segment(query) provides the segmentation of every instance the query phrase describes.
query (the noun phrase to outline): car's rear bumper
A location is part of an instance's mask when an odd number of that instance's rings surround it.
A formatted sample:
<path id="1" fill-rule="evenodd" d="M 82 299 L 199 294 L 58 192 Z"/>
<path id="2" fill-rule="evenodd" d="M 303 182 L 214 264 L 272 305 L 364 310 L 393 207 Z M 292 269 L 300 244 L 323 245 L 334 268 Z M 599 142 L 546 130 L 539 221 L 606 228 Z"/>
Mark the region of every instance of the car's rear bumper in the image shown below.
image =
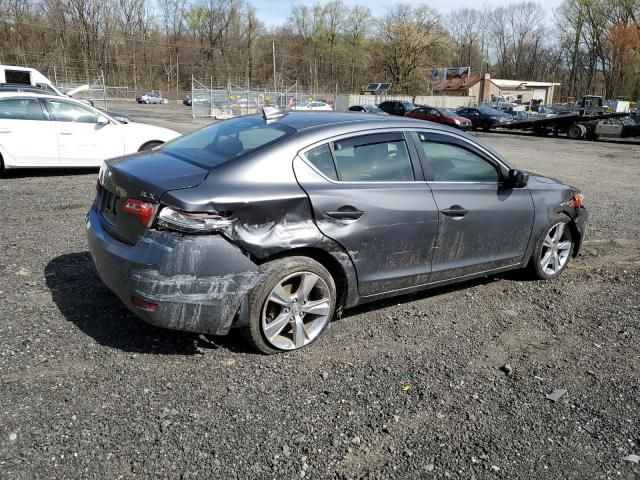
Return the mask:
<path id="1" fill-rule="evenodd" d="M 228 332 L 246 296 L 262 277 L 259 267 L 252 262 L 235 246 L 220 235 L 186 235 L 150 230 L 133 246 L 118 241 L 103 228 L 98 212 L 92 207 L 87 216 L 86 224 L 89 249 L 99 277 L 135 315 L 149 323 L 161 327 L 178 330 L 221 335 Z M 153 312 L 134 305 L 134 297 L 158 306 Z"/>

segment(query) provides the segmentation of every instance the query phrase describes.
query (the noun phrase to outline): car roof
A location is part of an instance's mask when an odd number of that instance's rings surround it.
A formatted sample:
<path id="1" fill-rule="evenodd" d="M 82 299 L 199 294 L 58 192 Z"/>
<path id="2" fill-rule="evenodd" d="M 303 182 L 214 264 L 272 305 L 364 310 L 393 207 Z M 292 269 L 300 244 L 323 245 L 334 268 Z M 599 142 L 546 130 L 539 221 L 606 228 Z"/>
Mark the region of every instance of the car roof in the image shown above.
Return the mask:
<path id="1" fill-rule="evenodd" d="M 46 93 L 27 92 L 7 91 L 0 91 L 0 98 L 20 97 L 39 98 L 50 98 L 58 100 L 62 98 L 78 103 L 83 103 L 75 100 L 70 97 L 60 97 L 62 96 Z"/>
<path id="2" fill-rule="evenodd" d="M 425 128 L 425 122 L 407 117 L 395 116 L 382 116 L 368 113 L 352 112 L 321 112 L 287 111 L 287 114 L 277 119 L 276 123 L 290 127 L 298 131 L 307 131 L 334 126 L 339 127 L 344 127 L 350 124 L 357 124 L 360 129 L 373 128 L 395 127 L 400 128 Z M 442 126 L 435 124 L 428 124 L 429 128 L 450 131 L 450 127 Z"/>

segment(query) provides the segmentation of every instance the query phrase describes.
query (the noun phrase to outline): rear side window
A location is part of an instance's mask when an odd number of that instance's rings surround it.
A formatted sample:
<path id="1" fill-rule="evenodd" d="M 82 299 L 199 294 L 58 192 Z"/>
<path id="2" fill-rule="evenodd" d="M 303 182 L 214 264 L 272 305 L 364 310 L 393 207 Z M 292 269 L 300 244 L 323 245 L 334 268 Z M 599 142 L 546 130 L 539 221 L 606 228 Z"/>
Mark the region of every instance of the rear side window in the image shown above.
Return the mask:
<path id="1" fill-rule="evenodd" d="M 329 145 L 326 144 L 319 147 L 317 147 L 309 151 L 304 154 L 310 163 L 326 176 L 334 180 L 338 180 L 336 169 L 334 162 L 332 153 Z"/>
<path id="2" fill-rule="evenodd" d="M 340 180 L 345 181 L 365 182 L 396 181 L 414 181 L 414 176 L 410 158 L 404 136 L 400 133 L 368 135 L 341 140 L 334 143 L 335 160 Z"/>
<path id="3" fill-rule="evenodd" d="M 427 167 L 426 176 L 429 181 L 464 182 L 499 182 L 499 173 L 493 165 L 481 157 L 462 147 L 452 144 L 422 141 L 421 145 L 424 151 L 427 161 Z"/>
<path id="4" fill-rule="evenodd" d="M 213 168 L 233 159 L 273 144 L 293 134 L 295 130 L 289 127 L 275 123 L 268 124 L 260 117 L 245 117 L 225 121 L 206 127 L 181 137 L 164 145 L 161 150 L 185 160 L 197 163 L 206 168 Z"/>
<path id="5" fill-rule="evenodd" d="M 0 101 L 0 119 L 29 120 L 45 120 L 40 103 L 37 99 L 5 99 Z"/>

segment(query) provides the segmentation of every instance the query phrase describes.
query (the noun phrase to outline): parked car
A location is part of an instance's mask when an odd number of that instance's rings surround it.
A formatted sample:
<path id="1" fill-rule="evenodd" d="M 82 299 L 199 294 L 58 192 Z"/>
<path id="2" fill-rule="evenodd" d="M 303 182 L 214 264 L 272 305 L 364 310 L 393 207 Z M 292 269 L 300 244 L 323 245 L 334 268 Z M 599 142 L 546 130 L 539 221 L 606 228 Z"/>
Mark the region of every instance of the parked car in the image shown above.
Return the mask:
<path id="1" fill-rule="evenodd" d="M 211 104 L 211 96 L 204 94 L 197 94 L 192 99 L 192 95 L 186 95 L 183 101 L 183 105 L 190 106 L 194 104 L 209 105 Z M 216 99 L 216 96 L 214 96 L 214 103 Z"/>
<path id="2" fill-rule="evenodd" d="M 263 115 L 246 116 L 209 125 L 150 152 L 109 160 L 100 168 L 96 198 L 87 215 L 88 245 L 100 278 L 134 314 L 152 324 L 166 328 L 218 335 L 228 333 L 231 328 L 243 329 L 249 342 L 263 354 L 294 350 L 310 344 L 325 330 L 337 309 L 352 307 L 366 302 L 504 271 L 526 268 L 535 279 L 557 278 L 580 250 L 587 216 L 581 192 L 550 178 L 522 171 L 472 137 L 444 126 L 406 118 L 353 113 L 307 113 L 266 108 Z"/>
<path id="3" fill-rule="evenodd" d="M 258 110 L 258 101 L 254 98 L 242 98 L 234 100 L 231 104 L 230 108 L 233 114 L 237 116 L 240 115 L 255 114 Z"/>
<path id="4" fill-rule="evenodd" d="M 413 110 L 418 107 L 416 105 L 410 102 L 396 101 L 384 101 L 378 105 L 379 108 L 390 115 L 403 116 L 407 113 Z"/>
<path id="5" fill-rule="evenodd" d="M 354 105 L 348 108 L 348 110 L 354 112 L 376 113 L 379 114 L 385 114 L 387 113 L 382 110 L 374 105 Z"/>
<path id="6" fill-rule="evenodd" d="M 144 93 L 136 96 L 137 103 L 142 104 L 159 104 L 164 103 L 163 97 L 158 94 L 152 93 Z"/>
<path id="7" fill-rule="evenodd" d="M 299 103 L 291 108 L 292 110 L 301 111 L 333 111 L 333 108 L 327 103 L 315 100 L 308 102 Z"/>
<path id="8" fill-rule="evenodd" d="M 22 92 L 58 96 L 66 98 L 68 95 L 61 93 L 60 94 L 42 89 L 41 87 L 21 84 L 0 84 L 0 92 Z M 127 113 L 110 111 L 102 108 L 96 107 L 99 110 L 114 118 L 122 123 L 130 123 L 135 120 Z M 95 106 L 91 100 L 83 99 L 75 99 L 88 105 Z"/>
<path id="9" fill-rule="evenodd" d="M 63 167 L 98 167 L 104 159 L 150 149 L 179 136 L 177 132 L 163 128 L 137 123 L 122 123 L 107 113 L 73 99 L 57 96 L 23 92 L 16 93 L 0 92 L 0 168 Z"/>
<path id="10" fill-rule="evenodd" d="M 471 121 L 466 118 L 460 116 L 455 112 L 446 108 L 442 108 L 423 106 L 417 106 L 419 107 L 407 113 L 406 116 L 409 117 L 447 125 L 463 130 L 469 130 L 472 126 Z"/>
<path id="11" fill-rule="evenodd" d="M 485 131 L 489 130 L 493 127 L 510 122 L 514 119 L 512 116 L 498 111 L 492 108 L 484 106 L 482 106 L 475 108 L 463 108 L 457 111 L 457 114 L 462 117 L 469 119 L 471 121 L 473 129 L 481 128 Z"/>
<path id="12" fill-rule="evenodd" d="M 51 95 L 65 97 L 71 97 L 73 96 L 62 92 L 58 89 L 53 89 L 46 85 L 42 84 L 35 85 L 8 83 L 0 83 L 0 92 L 19 92 L 38 93 Z M 90 106 L 94 106 L 94 102 L 89 99 L 76 99 Z M 74 93 L 80 93 L 77 88 Z"/>

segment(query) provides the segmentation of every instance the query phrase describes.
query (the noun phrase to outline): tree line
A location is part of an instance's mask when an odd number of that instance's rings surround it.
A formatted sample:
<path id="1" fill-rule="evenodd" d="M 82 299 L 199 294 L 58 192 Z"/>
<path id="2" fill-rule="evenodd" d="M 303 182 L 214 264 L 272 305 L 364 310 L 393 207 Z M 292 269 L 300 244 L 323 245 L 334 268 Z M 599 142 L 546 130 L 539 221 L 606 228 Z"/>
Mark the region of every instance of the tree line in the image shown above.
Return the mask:
<path id="1" fill-rule="evenodd" d="M 377 17 L 366 6 L 347 6 L 340 0 L 295 5 L 280 26 L 264 26 L 250 0 L 0 0 L 0 63 L 34 66 L 61 83 L 91 83 L 102 71 L 107 85 L 170 91 L 190 89 L 192 76 L 206 85 L 220 86 L 230 84 L 253 88 L 286 89 L 297 83 L 302 90 L 354 92 L 370 82 L 391 82 L 395 93 L 425 94 L 431 90 L 430 73 L 433 68 L 470 66 L 472 75 L 490 74 L 496 78 L 560 82 L 562 96 L 577 96 L 588 93 L 638 100 L 640 91 L 640 0 L 565 0 L 555 12 L 548 11 L 539 3 L 528 1 L 482 9 L 462 8 L 444 15 L 425 4 L 416 6 L 400 3 Z"/>

